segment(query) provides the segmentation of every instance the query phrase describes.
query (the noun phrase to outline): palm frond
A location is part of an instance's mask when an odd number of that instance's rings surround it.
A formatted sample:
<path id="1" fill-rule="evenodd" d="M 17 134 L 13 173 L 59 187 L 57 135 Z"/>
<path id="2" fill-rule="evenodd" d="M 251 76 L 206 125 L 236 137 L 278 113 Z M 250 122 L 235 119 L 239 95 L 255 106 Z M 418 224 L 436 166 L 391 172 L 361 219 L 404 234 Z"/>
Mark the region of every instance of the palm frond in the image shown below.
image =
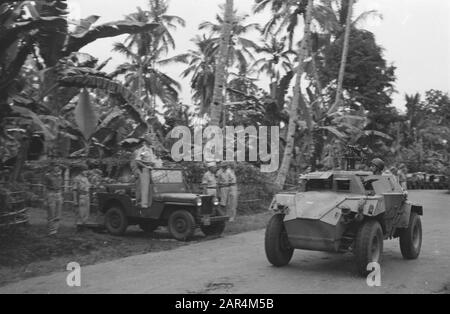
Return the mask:
<path id="1" fill-rule="evenodd" d="M 98 39 L 103 38 L 113 37 L 125 34 L 133 34 L 147 32 L 154 30 L 160 26 L 160 24 L 154 23 L 141 23 L 124 20 L 124 21 L 113 22 L 104 24 L 94 27 L 87 32 L 83 34 L 71 34 L 68 39 L 68 42 L 63 51 L 64 55 L 68 55 L 73 52 L 78 50 L 90 43 Z"/>

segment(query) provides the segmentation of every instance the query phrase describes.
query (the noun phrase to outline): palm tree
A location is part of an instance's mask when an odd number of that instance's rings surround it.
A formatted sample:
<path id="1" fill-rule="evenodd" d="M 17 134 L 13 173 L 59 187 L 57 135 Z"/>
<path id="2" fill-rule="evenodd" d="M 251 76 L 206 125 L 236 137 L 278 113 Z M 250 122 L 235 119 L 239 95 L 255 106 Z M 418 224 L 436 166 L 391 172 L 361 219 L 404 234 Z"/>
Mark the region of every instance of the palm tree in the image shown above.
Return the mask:
<path id="1" fill-rule="evenodd" d="M 417 93 L 413 95 L 407 95 L 406 93 L 405 97 L 407 112 L 409 123 L 409 131 L 411 135 L 411 133 L 414 127 L 418 125 L 420 120 L 424 118 L 424 115 L 421 114 L 421 94 Z"/>
<path id="2" fill-rule="evenodd" d="M 184 53 L 165 60 L 160 61 L 161 64 L 167 64 L 175 62 L 183 63 L 187 65 L 187 67 L 181 74 L 182 78 L 191 77 L 191 88 L 193 93 L 192 96 L 195 104 L 198 108 L 200 117 L 209 112 L 212 101 L 215 77 L 216 57 L 212 50 L 213 44 L 213 40 L 209 37 L 197 35 L 192 41 L 195 45 L 197 49 L 191 49 Z"/>
<path id="3" fill-rule="evenodd" d="M 160 35 L 156 37 L 156 41 L 155 46 L 157 46 L 161 43 L 167 53 L 169 48 L 174 49 L 176 48 L 176 44 L 171 33 L 171 30 L 176 30 L 177 26 L 185 27 L 185 20 L 180 17 L 172 15 L 168 15 L 167 13 L 169 6 L 167 0 L 149 0 L 149 4 L 150 8 L 149 13 L 149 20 L 155 23 L 161 24 L 159 28 L 155 30 L 155 33 Z"/>
<path id="4" fill-rule="evenodd" d="M 254 53 L 261 48 L 252 40 L 244 36 L 253 31 L 259 31 L 261 26 L 257 23 L 246 24 L 246 20 L 250 17 L 246 14 L 240 14 L 235 10 L 233 13 L 233 18 L 231 31 L 231 35 L 229 43 L 228 64 L 230 66 L 237 66 L 240 73 L 246 73 L 249 67 L 250 63 L 254 61 Z M 224 29 L 224 18 L 220 15 L 216 15 L 216 23 L 208 22 L 204 22 L 199 25 L 199 29 L 208 31 L 211 36 L 220 35 Z M 211 53 L 215 53 L 219 49 L 220 37 L 214 37 L 211 42 L 212 46 Z"/>
<path id="5" fill-rule="evenodd" d="M 113 77 L 120 75 L 125 75 L 125 85 L 129 87 L 132 91 L 137 92 L 139 102 L 143 102 L 146 104 L 151 104 L 150 108 L 140 108 L 144 112 L 153 115 L 155 110 L 155 97 L 159 98 L 162 103 L 166 104 L 178 101 L 178 94 L 181 88 L 180 84 L 166 74 L 156 69 L 159 63 L 158 59 L 164 48 L 160 48 L 153 51 L 149 51 L 149 55 L 141 56 L 137 53 L 133 51 L 122 43 L 116 43 L 113 50 L 122 54 L 127 57 L 130 61 L 120 65 L 117 68 L 111 75 Z"/>
<path id="6" fill-rule="evenodd" d="M 262 57 L 253 63 L 252 68 L 258 73 L 265 74 L 269 76 L 271 82 L 270 87 L 270 94 L 273 99 L 277 99 L 277 87 L 283 75 L 293 70 L 293 62 L 291 57 L 295 56 L 295 52 L 286 47 L 286 37 L 280 38 L 279 40 L 275 34 L 271 33 L 264 42 L 263 44 L 257 51 Z"/>
<path id="7" fill-rule="evenodd" d="M 310 50 L 311 57 L 311 61 L 307 68 L 308 73 L 314 83 L 319 100 L 319 102 L 323 102 L 321 93 L 323 88 L 319 78 L 318 69 L 318 65 L 322 51 L 333 43 L 333 41 L 340 40 L 343 35 L 348 39 L 350 29 L 345 26 L 356 27 L 368 18 L 374 16 L 382 18 L 380 14 L 374 10 L 364 12 L 352 21 L 347 22 L 347 18 L 351 18 L 354 1 L 344 0 L 321 0 L 321 4 L 316 4 L 313 9 L 313 16 L 315 29 L 312 33 L 312 38 Z M 263 29 L 263 33 L 268 36 L 272 33 L 279 34 L 286 31 L 289 38 L 289 45 L 291 46 L 295 31 L 298 28 L 300 15 L 305 11 L 306 1 L 290 0 L 256 0 L 256 4 L 254 8 L 255 13 L 261 12 L 270 6 L 273 16 Z M 343 81 L 342 70 L 339 79 Z M 343 51 L 348 52 L 348 47 Z M 342 62 L 347 58 L 341 58 Z M 342 87 L 341 92 L 337 95 L 342 95 Z M 336 99 L 338 103 L 340 99 Z"/>
<path id="8" fill-rule="evenodd" d="M 170 30 L 176 30 L 177 26 L 185 27 L 186 23 L 181 17 L 169 15 L 166 14 L 169 6 L 167 0 L 149 0 L 149 10 L 146 11 L 139 7 L 137 12 L 126 17 L 126 20 L 146 23 L 150 22 L 159 24 L 160 26 L 150 32 L 127 36 L 126 42 L 129 48 L 134 46 L 139 48 L 139 54 L 143 56 L 147 54 L 152 47 L 163 47 L 163 53 L 167 54 L 170 49 L 175 49 L 176 45 Z"/>
<path id="9" fill-rule="evenodd" d="M 136 91 L 139 99 L 151 104 L 151 108 L 147 108 L 150 112 L 154 111 L 157 96 L 164 103 L 177 102 L 178 98 L 178 92 L 181 88 L 180 84 L 176 81 L 157 69 L 160 59 L 168 53 L 170 49 L 175 49 L 175 42 L 170 30 L 176 29 L 177 25 L 184 27 L 186 22 L 181 18 L 176 16 L 167 15 L 168 7 L 168 2 L 165 0 L 149 0 L 149 11 L 145 11 L 138 7 L 138 11 L 126 17 L 127 21 L 146 23 L 150 22 L 160 24 L 158 27 L 149 32 L 131 35 L 125 40 L 125 43 L 116 43 L 113 50 L 120 53 L 128 58 L 131 62 L 120 65 L 114 74 L 125 74 L 126 84 Z"/>
<path id="10" fill-rule="evenodd" d="M 349 47 L 349 43 L 351 28 L 351 24 L 354 0 L 348 0 L 348 3 L 343 1 L 344 6 L 342 11 L 347 11 L 347 12 L 344 41 L 341 61 L 338 80 L 336 95 L 335 101 L 328 112 L 328 115 L 333 114 L 337 110 L 341 103 L 342 94 L 343 90 L 343 86 L 345 71 L 347 60 Z M 342 17 L 341 20 L 342 22 Z"/>
<path id="11" fill-rule="evenodd" d="M 304 101 L 301 89 L 301 81 L 305 66 L 304 61 L 308 55 L 309 43 L 311 32 L 312 15 L 313 5 L 313 0 L 308 0 L 307 6 L 304 19 L 305 19 L 304 35 L 298 53 L 298 61 L 299 63 L 296 69 L 296 82 L 294 88 L 294 94 L 293 99 L 290 105 L 289 114 L 289 122 L 285 149 L 282 161 L 277 177 L 275 181 L 275 185 L 278 189 L 282 189 L 285 183 L 287 175 L 289 171 L 294 150 L 295 136 L 296 133 L 299 114 L 299 109 L 306 115 L 304 118 L 310 128 L 311 116 L 307 117 L 309 112 Z"/>

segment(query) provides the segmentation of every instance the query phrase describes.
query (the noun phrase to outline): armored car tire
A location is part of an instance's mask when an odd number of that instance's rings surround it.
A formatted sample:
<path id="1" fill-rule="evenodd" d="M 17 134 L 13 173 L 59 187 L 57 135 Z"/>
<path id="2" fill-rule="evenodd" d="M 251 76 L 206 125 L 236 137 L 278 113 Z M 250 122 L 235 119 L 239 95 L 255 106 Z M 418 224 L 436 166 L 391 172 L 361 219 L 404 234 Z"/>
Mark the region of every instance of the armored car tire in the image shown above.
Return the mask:
<path id="1" fill-rule="evenodd" d="M 422 226 L 420 216 L 416 213 L 412 211 L 410 218 L 408 228 L 401 230 L 400 235 L 400 247 L 402 255 L 404 259 L 411 260 L 417 259 L 420 254 L 422 243 Z"/>
<path id="2" fill-rule="evenodd" d="M 125 233 L 128 226 L 128 220 L 124 212 L 121 208 L 117 207 L 111 207 L 106 211 L 105 216 L 105 226 L 108 232 L 113 235 L 120 236 L 124 234 Z"/>
<path id="3" fill-rule="evenodd" d="M 151 233 L 155 231 L 159 226 L 159 224 L 155 221 L 145 221 L 140 223 L 139 226 L 145 233 Z"/>
<path id="4" fill-rule="evenodd" d="M 383 252 L 383 242 L 384 238 L 382 228 L 379 222 L 375 220 L 368 220 L 361 226 L 357 234 L 355 241 L 355 248 L 356 264 L 358 272 L 361 276 L 366 276 L 369 272 L 367 269 L 369 264 L 373 262 L 377 263 L 381 263 L 382 256 Z"/>
<path id="5" fill-rule="evenodd" d="M 196 227 L 196 223 L 194 218 L 192 214 L 187 210 L 179 210 L 175 211 L 170 215 L 168 223 L 168 228 L 171 235 L 176 239 L 180 241 L 186 241 L 190 240 L 193 236 L 195 232 Z"/>
<path id="6" fill-rule="evenodd" d="M 293 255 L 294 249 L 290 246 L 286 230 L 283 222 L 284 216 L 279 214 L 273 216 L 269 222 L 266 228 L 265 239 L 265 250 L 268 261 L 274 266 L 279 267 L 286 266 L 290 261 Z"/>
<path id="7" fill-rule="evenodd" d="M 202 225 L 200 228 L 203 233 L 207 236 L 216 236 L 220 235 L 224 232 L 226 225 L 225 221 L 221 222 L 220 222 L 209 225 L 210 226 Z"/>

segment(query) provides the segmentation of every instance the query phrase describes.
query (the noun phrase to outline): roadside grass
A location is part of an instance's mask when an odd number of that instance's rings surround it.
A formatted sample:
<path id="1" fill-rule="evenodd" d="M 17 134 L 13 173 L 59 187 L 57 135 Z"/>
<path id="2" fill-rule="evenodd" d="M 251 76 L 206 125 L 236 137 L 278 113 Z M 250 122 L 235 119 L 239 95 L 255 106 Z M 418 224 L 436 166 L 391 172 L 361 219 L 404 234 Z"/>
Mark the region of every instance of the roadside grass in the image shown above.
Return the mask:
<path id="1" fill-rule="evenodd" d="M 194 243 L 216 239 L 218 237 L 205 237 L 199 230 L 192 241 L 187 243 L 174 240 L 164 227 L 151 234 L 146 234 L 136 227 L 130 227 L 125 237 L 115 237 L 105 233 L 99 233 L 88 231 L 77 233 L 74 226 L 75 217 L 73 213 L 69 212 L 64 213 L 61 227 L 56 237 L 48 237 L 46 227 L 45 212 L 37 209 L 32 212 L 30 216 L 31 225 L 6 232 L 0 233 L 0 286 L 27 278 L 35 277 L 66 270 L 66 265 L 71 262 L 76 262 L 83 266 L 91 265 L 131 256 L 174 249 Z M 267 210 L 253 215 L 238 216 L 235 222 L 228 224 L 223 236 L 232 235 L 255 230 L 263 229 L 270 218 L 270 214 Z"/>

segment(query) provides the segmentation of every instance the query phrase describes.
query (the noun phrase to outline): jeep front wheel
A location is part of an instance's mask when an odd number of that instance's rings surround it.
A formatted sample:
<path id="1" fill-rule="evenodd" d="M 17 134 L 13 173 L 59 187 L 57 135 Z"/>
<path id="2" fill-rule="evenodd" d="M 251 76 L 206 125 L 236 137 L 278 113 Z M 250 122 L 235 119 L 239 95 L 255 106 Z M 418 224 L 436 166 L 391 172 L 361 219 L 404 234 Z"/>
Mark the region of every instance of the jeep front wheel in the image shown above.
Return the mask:
<path id="1" fill-rule="evenodd" d="M 195 220 L 193 216 L 189 211 L 185 210 L 179 210 L 174 212 L 170 215 L 168 223 L 168 227 L 169 231 L 174 238 L 180 241 L 188 241 L 193 236 L 195 232 L 196 226 Z"/>
<path id="2" fill-rule="evenodd" d="M 111 207 L 106 211 L 105 218 L 105 226 L 108 232 L 113 235 L 120 236 L 124 234 L 128 226 L 128 220 L 125 214 L 121 208 L 117 207 Z"/>
<path id="3" fill-rule="evenodd" d="M 223 233 L 226 226 L 226 224 L 223 220 L 223 222 L 214 223 L 208 226 L 204 225 L 203 224 L 200 228 L 203 233 L 207 236 L 218 236 L 222 234 Z"/>
<path id="4" fill-rule="evenodd" d="M 421 250 L 422 240 L 422 228 L 420 216 L 416 213 L 412 211 L 410 218 L 408 228 L 402 230 L 400 234 L 400 247 L 402 255 L 404 259 L 411 260 L 417 259 L 419 255 Z"/>
<path id="5" fill-rule="evenodd" d="M 356 264 L 357 264 L 358 273 L 363 276 L 367 275 L 370 272 L 367 270 L 369 263 L 376 263 L 380 264 L 381 262 L 383 251 L 383 244 L 384 238 L 382 228 L 379 222 L 374 220 L 371 220 L 364 223 L 359 230 L 356 238 L 355 245 Z"/>
<path id="6" fill-rule="evenodd" d="M 290 245 L 288 239 L 287 233 L 285 229 L 282 215 L 274 215 L 269 222 L 266 228 L 265 239 L 265 250 L 268 261 L 274 266 L 279 267 L 286 266 L 290 261 L 293 255 L 294 249 Z"/>

